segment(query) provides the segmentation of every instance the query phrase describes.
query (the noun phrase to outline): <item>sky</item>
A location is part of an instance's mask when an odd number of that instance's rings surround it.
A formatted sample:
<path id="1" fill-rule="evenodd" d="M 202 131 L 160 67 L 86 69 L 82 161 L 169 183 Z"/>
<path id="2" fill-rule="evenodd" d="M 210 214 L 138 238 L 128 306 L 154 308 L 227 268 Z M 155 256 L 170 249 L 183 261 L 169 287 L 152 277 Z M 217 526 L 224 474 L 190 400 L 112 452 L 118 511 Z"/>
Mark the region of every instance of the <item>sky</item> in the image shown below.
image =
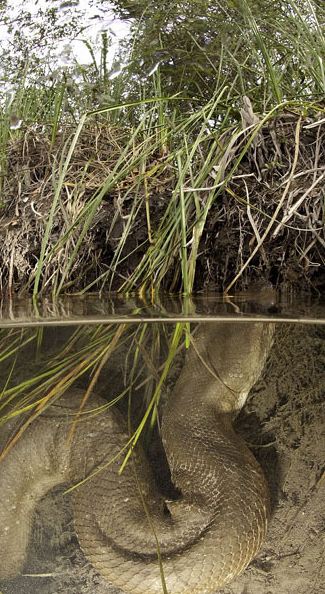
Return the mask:
<path id="1" fill-rule="evenodd" d="M 72 11 L 77 10 L 81 10 L 84 14 L 82 21 L 82 26 L 86 26 L 86 30 L 76 39 L 71 42 L 68 38 L 59 43 L 55 53 L 57 61 L 57 67 L 63 66 L 67 64 L 71 58 L 75 57 L 80 64 L 86 64 L 92 61 L 91 54 L 81 39 L 86 39 L 92 43 L 96 42 L 102 31 L 106 30 L 111 38 L 111 44 L 109 56 L 109 61 L 112 62 L 115 53 L 121 39 L 123 39 L 128 35 L 130 27 L 130 23 L 117 19 L 112 11 L 101 12 L 96 6 L 96 2 L 91 2 L 87 0 L 73 0 L 70 2 L 51 0 L 26 0 L 22 2 L 21 0 L 8 0 L 7 4 L 6 13 L 10 15 L 10 20 L 14 21 L 19 15 L 22 9 L 29 12 L 34 20 L 37 18 L 37 14 L 40 9 L 48 8 L 50 4 L 59 7 L 61 23 L 68 19 Z M 2 48 L 12 40 L 14 31 L 10 35 L 5 25 L 0 25 L 0 36 Z M 100 19 L 94 18 L 100 13 Z M 107 1 L 104 5 L 110 7 Z"/>

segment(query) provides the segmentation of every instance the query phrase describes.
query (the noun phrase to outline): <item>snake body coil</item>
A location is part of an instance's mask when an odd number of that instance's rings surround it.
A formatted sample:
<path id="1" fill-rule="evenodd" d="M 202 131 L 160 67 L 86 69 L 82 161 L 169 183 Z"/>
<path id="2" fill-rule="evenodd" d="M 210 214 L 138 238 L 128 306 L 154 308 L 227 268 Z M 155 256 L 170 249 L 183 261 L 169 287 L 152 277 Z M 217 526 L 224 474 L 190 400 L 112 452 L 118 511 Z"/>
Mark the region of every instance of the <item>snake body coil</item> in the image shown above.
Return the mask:
<path id="1" fill-rule="evenodd" d="M 67 445 L 67 437 L 71 424 L 71 414 L 79 407 L 81 392 L 73 389 L 34 421 L 0 464 L 0 490 L 1 496 L 0 519 L 0 579 L 9 579 L 22 570 L 26 556 L 34 512 L 38 502 L 49 490 L 60 484 L 75 484 L 116 456 L 116 460 L 72 492 L 72 503 L 76 533 L 84 553 L 95 568 L 113 584 L 132 594 L 157 594 L 163 592 L 161 567 L 157 558 L 157 539 L 166 587 L 169 594 L 200 594 L 214 592 L 244 570 L 261 546 L 266 530 L 268 511 L 268 490 L 263 474 L 253 455 L 232 427 L 233 416 L 242 407 L 251 388 L 260 375 L 272 344 L 274 328 L 272 324 L 254 323 L 200 324 L 193 339 L 183 369 L 167 404 L 162 425 L 162 438 L 174 485 L 182 494 L 176 501 L 165 501 L 157 489 L 150 467 L 140 450 L 121 475 L 116 474 L 121 462 L 118 455 L 128 436 L 120 415 L 112 409 L 96 418 L 87 415 L 79 425 L 71 444 Z M 97 396 L 90 404 L 92 408 L 103 401 Z M 144 514 L 143 499 L 147 503 Z"/>

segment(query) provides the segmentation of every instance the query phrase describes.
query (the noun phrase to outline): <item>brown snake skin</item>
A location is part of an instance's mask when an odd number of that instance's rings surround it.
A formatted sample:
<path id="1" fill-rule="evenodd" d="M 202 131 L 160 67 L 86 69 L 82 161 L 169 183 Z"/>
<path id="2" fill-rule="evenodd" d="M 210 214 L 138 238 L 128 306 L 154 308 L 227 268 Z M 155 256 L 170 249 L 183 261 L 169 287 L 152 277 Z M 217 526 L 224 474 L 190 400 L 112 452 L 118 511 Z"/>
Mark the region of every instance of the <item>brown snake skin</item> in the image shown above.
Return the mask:
<path id="1" fill-rule="evenodd" d="M 116 474 L 124 455 L 118 455 L 128 436 L 119 413 L 112 409 L 96 416 L 84 415 L 70 445 L 67 441 L 72 415 L 79 406 L 82 392 L 73 388 L 34 421 L 0 464 L 0 579 L 9 579 L 23 570 L 32 525 L 33 515 L 38 502 L 50 489 L 60 484 L 74 484 L 117 455 L 115 462 L 99 472 L 72 492 L 72 503 L 76 533 L 84 553 L 93 566 L 114 585 L 131 594 L 151 594 L 164 592 L 161 570 L 157 557 L 157 537 L 166 590 L 170 594 L 205 594 L 214 592 L 242 572 L 259 550 L 266 531 L 268 511 L 268 490 L 262 471 L 251 452 L 232 428 L 232 419 L 245 402 L 248 393 L 260 375 L 272 344 L 274 325 L 270 323 L 201 323 L 192 339 L 183 369 L 166 406 L 161 433 L 174 485 L 181 491 L 180 499 L 166 502 L 156 488 L 152 472 L 142 453 L 138 451 L 121 475 Z M 104 403 L 99 397 L 94 397 L 89 406 Z"/>

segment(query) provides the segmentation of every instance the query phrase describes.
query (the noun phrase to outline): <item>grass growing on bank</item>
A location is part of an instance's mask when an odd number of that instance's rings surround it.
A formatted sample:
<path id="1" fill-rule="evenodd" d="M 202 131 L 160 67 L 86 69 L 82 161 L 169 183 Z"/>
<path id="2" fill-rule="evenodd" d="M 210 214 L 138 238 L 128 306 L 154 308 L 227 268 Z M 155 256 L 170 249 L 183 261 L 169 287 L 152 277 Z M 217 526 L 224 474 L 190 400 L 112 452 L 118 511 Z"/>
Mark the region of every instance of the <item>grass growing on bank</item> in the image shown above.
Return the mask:
<path id="1" fill-rule="evenodd" d="M 13 292 L 58 295 L 62 292 L 151 289 L 162 288 L 190 293 L 196 287 L 197 262 L 203 269 L 197 283 L 209 284 L 209 266 L 220 266 L 213 288 L 225 288 L 242 275 L 251 260 L 256 269 L 265 270 L 277 267 L 271 251 L 276 249 L 285 262 L 287 251 L 301 272 L 308 269 L 308 258 L 320 265 L 321 232 L 323 219 L 322 186 L 324 171 L 322 136 L 324 109 L 319 103 L 285 101 L 259 118 L 252 110 L 250 103 L 241 108 L 241 122 L 234 122 L 230 111 L 214 129 L 210 128 L 223 101 L 228 101 L 229 90 L 225 87 L 216 92 L 205 106 L 182 118 L 171 110 L 178 98 L 142 101 L 122 109 L 141 109 L 142 115 L 136 127 L 113 127 L 102 120 L 113 108 L 103 108 L 84 115 L 76 130 L 58 134 L 54 143 L 42 132 L 30 128 L 11 142 L 3 201 L 2 232 L 4 239 L 1 255 L 2 286 Z M 165 123 L 156 124 L 161 103 L 166 107 Z M 234 242 L 227 254 L 229 262 L 224 261 L 227 237 Z M 263 245 L 267 256 L 260 251 Z"/>
<path id="2" fill-rule="evenodd" d="M 141 84 L 136 78 L 130 94 L 139 98 L 128 101 L 121 97 L 130 86 L 122 76 L 111 90 L 115 103 L 93 108 L 92 80 L 80 66 L 75 82 L 66 76 L 49 86 L 29 84 L 26 72 L 9 106 L 2 110 L 0 125 L 0 155 L 1 173 L 0 232 L 3 239 L 0 254 L 2 292 L 57 296 L 63 292 L 157 290 L 161 288 L 187 294 L 205 287 L 225 291 L 244 286 L 252 279 L 262 277 L 277 285 L 301 281 L 317 285 L 316 276 L 322 264 L 324 207 L 322 190 L 324 171 L 324 151 L 322 141 L 324 125 L 324 35 L 311 4 L 302 9 L 293 1 L 287 17 L 265 26 L 257 21 L 246 2 L 241 5 L 241 16 L 246 23 L 235 54 L 222 48 L 219 63 L 215 64 L 210 98 L 187 97 L 181 92 L 164 97 L 164 80 L 158 68 L 151 78 Z M 98 70 L 99 84 L 108 93 L 108 75 Z M 240 45 L 251 48 L 250 63 L 240 51 Z"/>

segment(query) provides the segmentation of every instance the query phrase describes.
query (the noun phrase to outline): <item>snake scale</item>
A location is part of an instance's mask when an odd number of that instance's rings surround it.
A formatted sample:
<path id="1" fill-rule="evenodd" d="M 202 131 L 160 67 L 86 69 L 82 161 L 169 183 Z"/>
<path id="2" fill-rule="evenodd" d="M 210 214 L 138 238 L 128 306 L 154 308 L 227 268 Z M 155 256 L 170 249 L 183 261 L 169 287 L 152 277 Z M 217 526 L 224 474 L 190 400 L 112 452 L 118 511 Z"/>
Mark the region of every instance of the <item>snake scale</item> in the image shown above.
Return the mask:
<path id="1" fill-rule="evenodd" d="M 270 323 L 223 323 L 201 323 L 193 337 L 184 365 L 164 411 L 161 433 L 173 483 L 181 495 L 171 501 L 164 499 L 157 489 L 151 467 L 139 448 L 122 474 L 117 473 L 123 457 L 119 452 L 129 436 L 120 414 L 112 408 L 98 416 L 84 415 L 69 446 L 67 438 L 71 425 L 71 415 L 79 408 L 82 391 L 73 388 L 36 419 L 3 459 L 0 466 L 0 490 L 1 496 L 0 519 L 0 579 L 9 579 L 23 570 L 35 510 L 40 499 L 50 490 L 60 484 L 74 485 L 102 466 L 100 471 L 71 492 L 75 529 L 80 545 L 89 561 L 105 578 L 123 591 L 138 594 L 163 593 L 163 580 L 168 594 L 203 594 L 214 592 L 244 570 L 259 549 L 265 535 L 269 510 L 268 490 L 261 468 L 241 438 L 234 431 L 231 421 L 244 404 L 249 391 L 260 375 L 273 341 L 274 325 Z M 103 401 L 96 395 L 88 406 L 100 406 Z M 156 553 L 159 541 L 160 563 Z M 104 466 L 114 457 L 114 463 Z"/>

